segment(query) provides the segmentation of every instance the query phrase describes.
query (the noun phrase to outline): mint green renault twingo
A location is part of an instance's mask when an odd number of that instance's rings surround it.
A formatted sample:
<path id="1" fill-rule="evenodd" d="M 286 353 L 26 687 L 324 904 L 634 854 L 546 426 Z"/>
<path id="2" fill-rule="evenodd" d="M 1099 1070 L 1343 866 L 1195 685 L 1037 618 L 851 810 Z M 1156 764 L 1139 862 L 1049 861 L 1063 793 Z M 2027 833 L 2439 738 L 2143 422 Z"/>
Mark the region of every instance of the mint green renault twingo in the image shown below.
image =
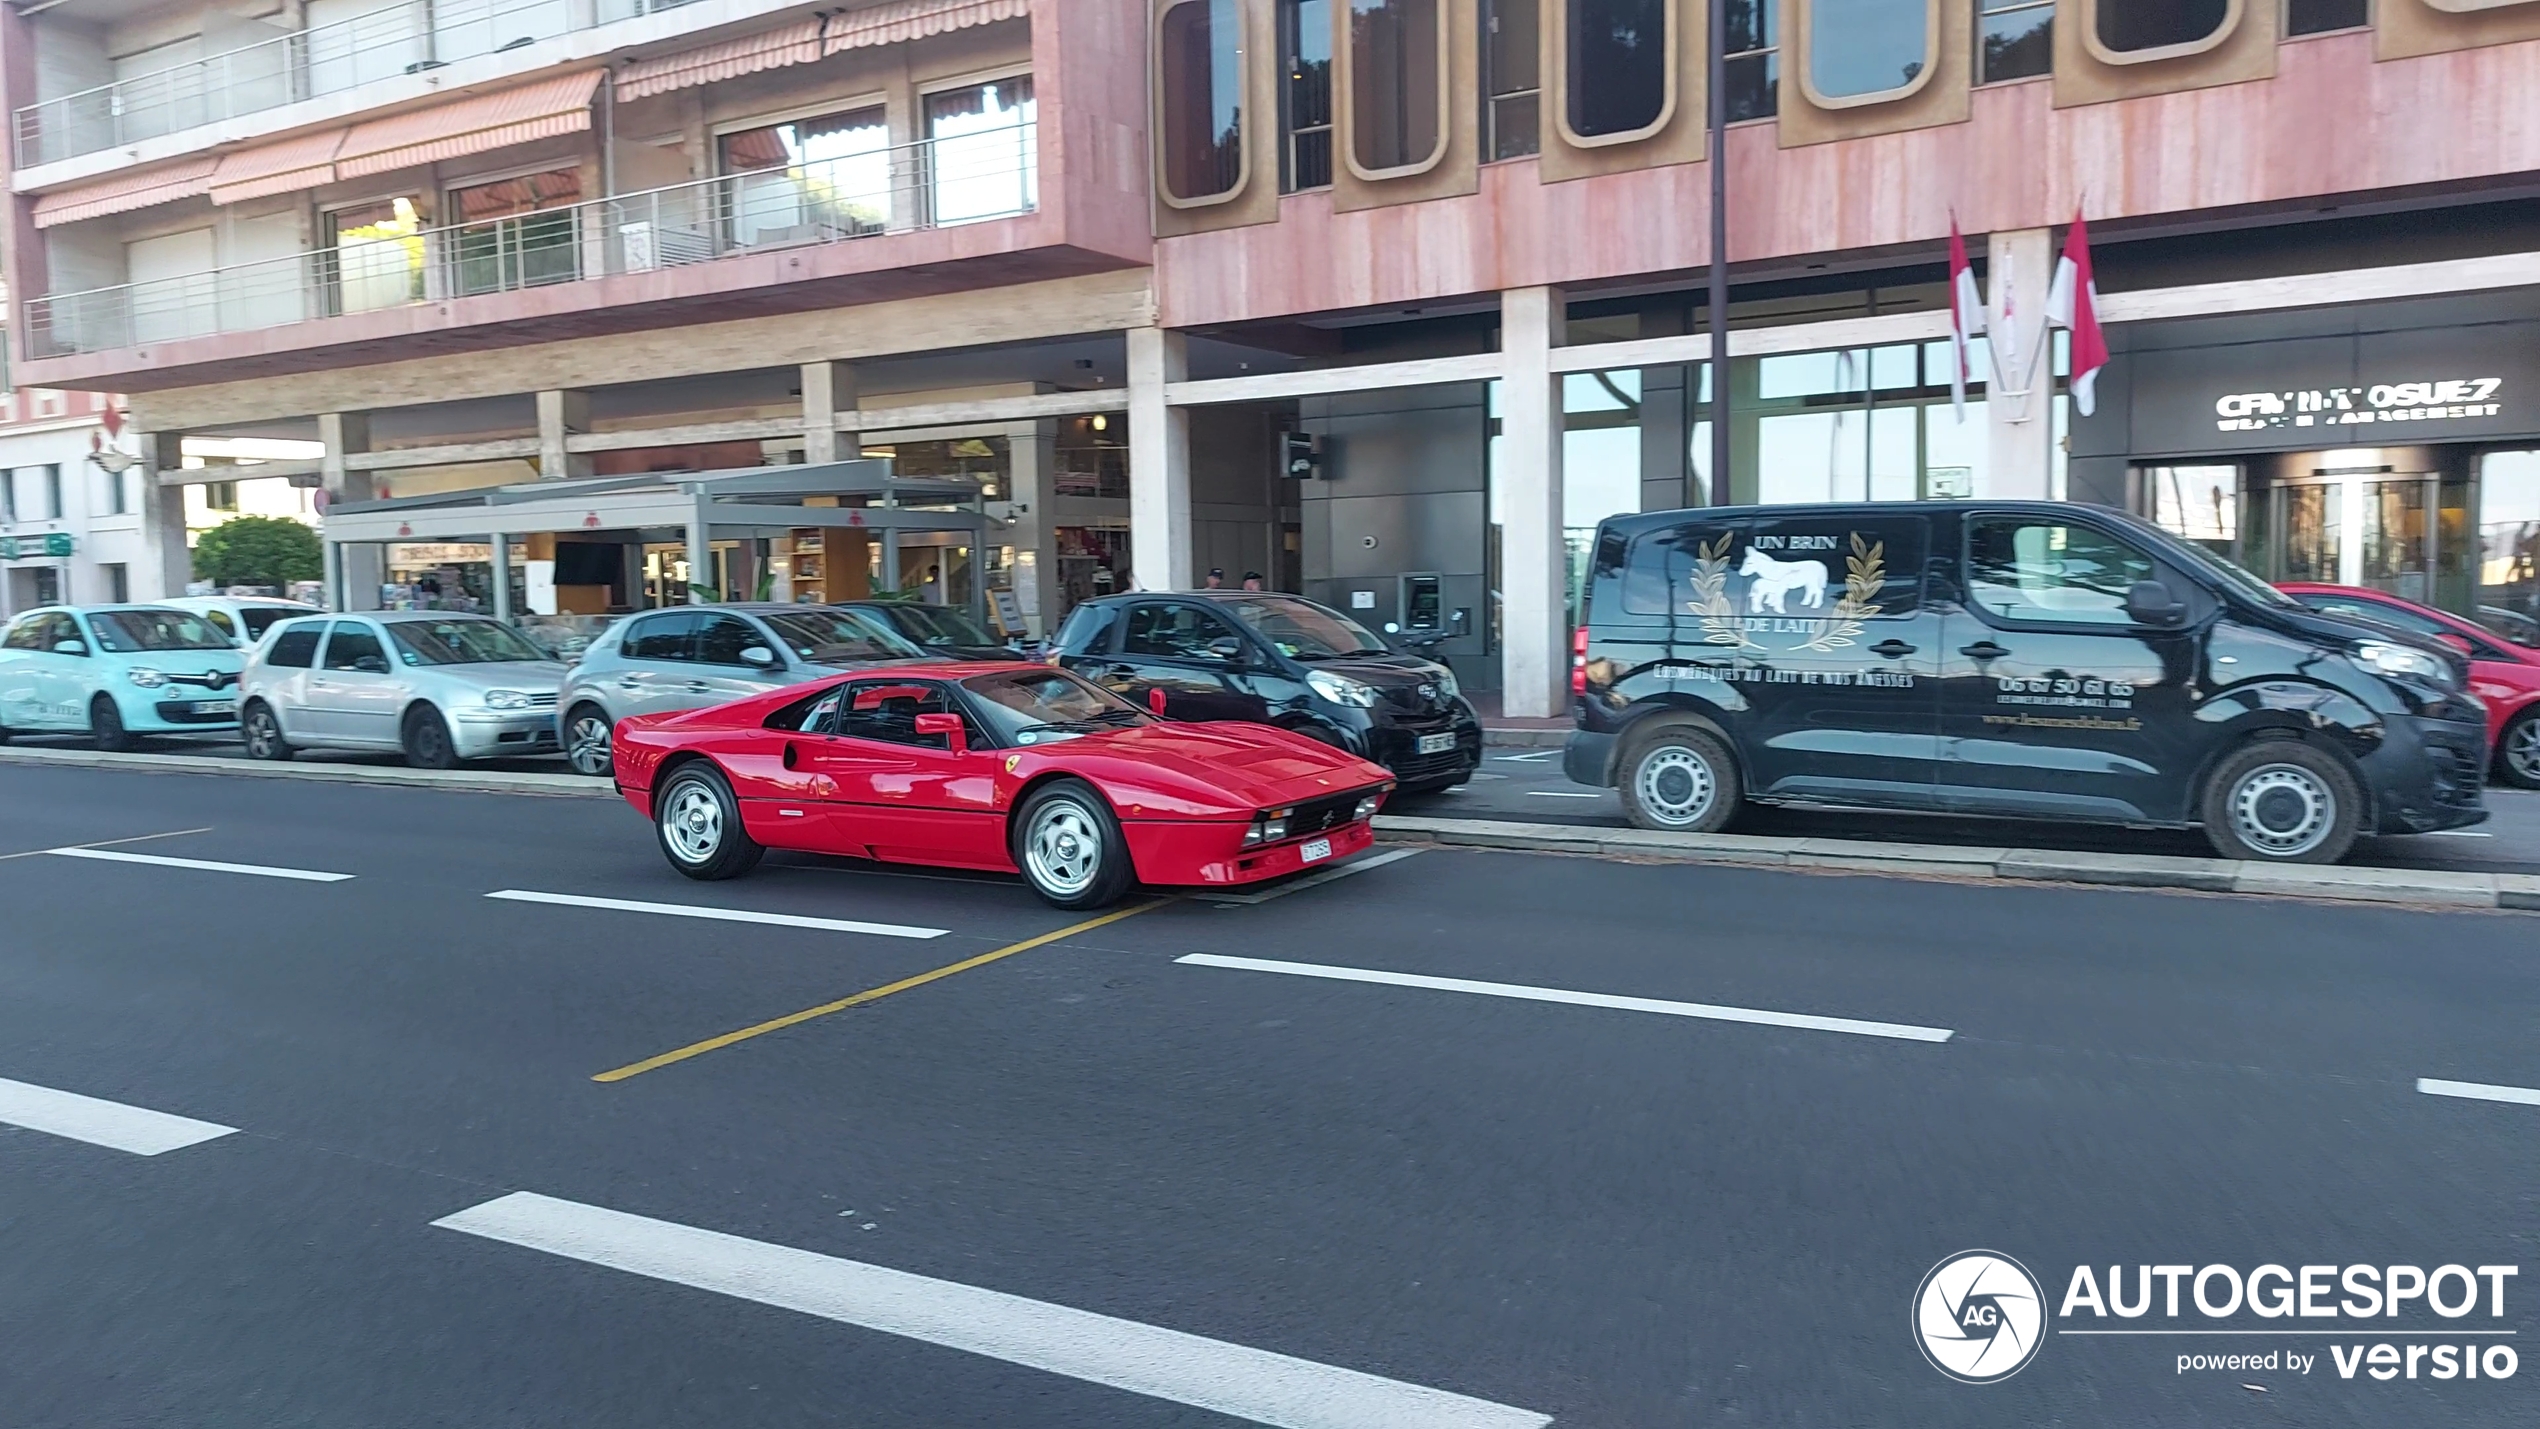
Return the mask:
<path id="1" fill-rule="evenodd" d="M 237 692 L 244 654 L 226 634 L 192 612 L 145 605 L 40 608 L 14 618 L 0 637 L 0 738 L 19 733 L 86 733 L 104 750 L 129 750 L 142 735 L 234 731 L 237 726 Z"/>

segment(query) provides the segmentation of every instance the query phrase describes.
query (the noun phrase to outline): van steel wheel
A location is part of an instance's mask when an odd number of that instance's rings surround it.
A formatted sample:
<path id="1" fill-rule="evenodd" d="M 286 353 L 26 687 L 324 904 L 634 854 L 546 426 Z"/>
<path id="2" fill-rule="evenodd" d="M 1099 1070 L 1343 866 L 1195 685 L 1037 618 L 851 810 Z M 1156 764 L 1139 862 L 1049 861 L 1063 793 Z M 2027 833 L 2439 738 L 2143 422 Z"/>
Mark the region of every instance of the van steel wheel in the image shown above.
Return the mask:
<path id="1" fill-rule="evenodd" d="M 1070 909 L 1103 907 L 1118 900 L 1134 879 L 1125 840 L 1111 811 L 1090 787 L 1069 779 L 1038 789 L 1020 810 L 1015 823 L 1015 862 L 1034 891 L 1053 906 Z"/>
<path id="2" fill-rule="evenodd" d="M 611 743 L 611 724 L 604 712 L 595 706 L 578 706 L 567 716 L 564 734 L 565 749 L 570 766 L 578 773 L 594 777 L 608 777 L 612 770 Z"/>
<path id="3" fill-rule="evenodd" d="M 661 785 L 655 801 L 655 823 L 662 851 L 675 869 L 692 878 L 711 882 L 740 875 L 756 865 L 764 851 L 743 829 L 737 804 L 725 779 L 709 764 L 689 764 L 679 769 Z"/>
<path id="4" fill-rule="evenodd" d="M 2498 773 L 2504 782 L 2526 789 L 2540 789 L 2540 707 L 2523 713 L 2507 726 L 2499 739 L 2497 763 Z"/>
<path id="5" fill-rule="evenodd" d="M 1622 792 L 1625 811 L 1633 825 L 1643 829 L 1684 832 L 1713 832 L 1725 826 L 1737 811 L 1742 799 L 1741 779 L 1724 743 L 1708 731 L 1689 724 L 1667 724 L 1633 739 L 1622 765 Z"/>
<path id="6" fill-rule="evenodd" d="M 2261 862 L 2332 863 L 2345 856 L 2358 832 L 2361 796 L 2342 764 L 2326 753 L 2296 741 L 2276 740 L 2247 746 L 2225 759 L 2207 785 L 2202 810 L 2207 838 L 2224 857 Z"/>
<path id="7" fill-rule="evenodd" d="M 137 747 L 139 740 L 128 731 L 120 717 L 120 711 L 111 697 L 100 694 L 93 699 L 90 709 L 90 729 L 93 742 L 98 749 L 110 752 L 129 752 Z"/>
<path id="8" fill-rule="evenodd" d="M 242 739 L 249 756 L 260 760 L 281 761 L 290 759 L 294 751 L 284 738 L 277 719 L 268 705 L 258 702 L 249 705 L 242 721 Z"/>
<path id="9" fill-rule="evenodd" d="M 437 710 L 427 705 L 418 705 L 406 713 L 401 726 L 401 744 L 405 761 L 411 767 L 427 769 L 451 769 L 459 762 L 446 724 Z"/>

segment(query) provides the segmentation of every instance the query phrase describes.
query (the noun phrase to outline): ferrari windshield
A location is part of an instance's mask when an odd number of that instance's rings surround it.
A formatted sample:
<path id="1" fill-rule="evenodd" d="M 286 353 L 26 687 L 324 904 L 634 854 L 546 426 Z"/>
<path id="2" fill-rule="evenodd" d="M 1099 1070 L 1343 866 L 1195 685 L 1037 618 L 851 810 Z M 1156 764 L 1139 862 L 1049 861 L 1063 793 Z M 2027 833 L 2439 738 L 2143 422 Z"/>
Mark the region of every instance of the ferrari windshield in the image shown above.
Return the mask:
<path id="1" fill-rule="evenodd" d="M 1350 618 L 1300 598 L 1274 595 L 1228 602 L 1238 617 L 1286 656 L 1303 661 L 1354 655 L 1376 655 L 1389 653 L 1382 641 Z"/>
<path id="2" fill-rule="evenodd" d="M 543 661 L 551 658 L 510 627 L 492 620 L 436 619 L 388 622 L 387 630 L 404 663 L 410 666 L 430 666 Z"/>
<path id="3" fill-rule="evenodd" d="M 89 613 L 88 620 L 100 645 L 107 651 L 118 653 L 218 650 L 234 648 L 235 642 L 213 625 L 190 612 L 168 609 L 128 609 Z"/>
<path id="4" fill-rule="evenodd" d="M 1055 741 L 1105 729 L 1126 728 L 1151 722 L 1149 716 L 1106 690 L 1062 669 L 1010 671 L 963 681 L 963 688 L 973 695 L 979 712 L 1004 743 L 1026 745 Z"/>

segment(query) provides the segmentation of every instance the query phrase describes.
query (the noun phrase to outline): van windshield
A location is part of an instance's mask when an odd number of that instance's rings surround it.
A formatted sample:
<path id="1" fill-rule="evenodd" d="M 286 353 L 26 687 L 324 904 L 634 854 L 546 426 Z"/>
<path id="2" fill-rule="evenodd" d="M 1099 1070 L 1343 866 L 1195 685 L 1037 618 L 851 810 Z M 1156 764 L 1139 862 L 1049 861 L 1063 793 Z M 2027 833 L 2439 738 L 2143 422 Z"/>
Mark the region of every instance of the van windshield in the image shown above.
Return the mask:
<path id="1" fill-rule="evenodd" d="M 2174 543 L 2173 550 L 2182 550 L 2207 571 L 2243 597 L 2263 606 L 2289 608 L 2299 605 L 2296 601 L 2237 563 L 2193 541 L 2179 540 Z"/>

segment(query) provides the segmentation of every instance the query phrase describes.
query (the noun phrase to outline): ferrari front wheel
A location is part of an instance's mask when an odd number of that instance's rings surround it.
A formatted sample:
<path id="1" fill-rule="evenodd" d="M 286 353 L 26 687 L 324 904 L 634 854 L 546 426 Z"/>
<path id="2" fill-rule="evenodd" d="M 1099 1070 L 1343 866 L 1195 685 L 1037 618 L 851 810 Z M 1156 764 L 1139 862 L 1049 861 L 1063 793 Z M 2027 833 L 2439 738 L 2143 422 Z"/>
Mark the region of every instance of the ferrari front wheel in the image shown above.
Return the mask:
<path id="1" fill-rule="evenodd" d="M 1063 909 L 1097 909 L 1118 901 L 1133 881 L 1132 865 L 1119 822 L 1093 788 L 1074 780 L 1061 780 L 1037 789 L 1024 803 L 1015 822 L 1014 860 L 1033 890 L 1048 903 Z"/>
<path id="2" fill-rule="evenodd" d="M 765 850 L 744 831 L 737 803 L 727 781 L 712 765 L 700 762 L 678 768 L 660 787 L 655 799 L 655 819 L 660 845 L 670 864 L 685 876 L 703 881 L 725 880 L 746 873 L 758 863 Z"/>

